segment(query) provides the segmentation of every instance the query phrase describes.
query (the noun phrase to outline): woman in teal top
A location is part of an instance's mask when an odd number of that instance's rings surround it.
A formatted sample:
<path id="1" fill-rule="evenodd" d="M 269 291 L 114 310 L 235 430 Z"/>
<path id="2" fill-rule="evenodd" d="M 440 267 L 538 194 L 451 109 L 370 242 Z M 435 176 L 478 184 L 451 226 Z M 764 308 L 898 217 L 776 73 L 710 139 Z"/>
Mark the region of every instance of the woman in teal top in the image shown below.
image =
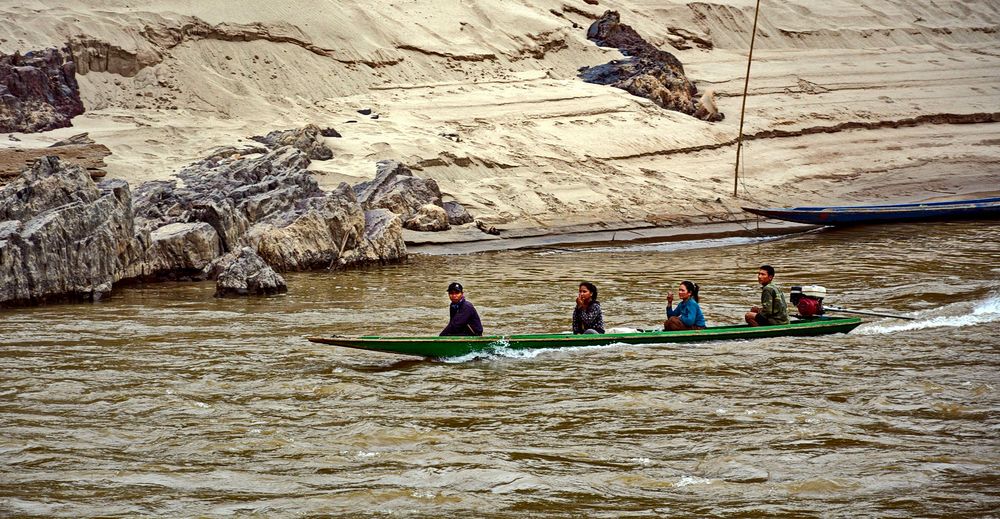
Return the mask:
<path id="1" fill-rule="evenodd" d="M 664 330 L 692 330 L 705 328 L 705 320 L 698 302 L 699 298 L 698 294 L 699 288 L 697 284 L 685 280 L 680 283 L 678 290 L 678 295 L 682 301 L 673 309 L 673 292 L 668 292 L 667 297 L 668 305 L 666 309 L 667 319 L 664 323 Z"/>

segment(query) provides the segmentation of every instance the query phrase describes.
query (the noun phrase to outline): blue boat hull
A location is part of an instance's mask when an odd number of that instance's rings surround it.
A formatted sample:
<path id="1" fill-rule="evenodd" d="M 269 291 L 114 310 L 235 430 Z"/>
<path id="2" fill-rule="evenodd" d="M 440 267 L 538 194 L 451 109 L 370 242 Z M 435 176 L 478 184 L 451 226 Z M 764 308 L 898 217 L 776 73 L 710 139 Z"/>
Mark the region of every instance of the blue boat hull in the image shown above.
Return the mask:
<path id="1" fill-rule="evenodd" d="M 882 205 L 778 208 L 742 208 L 748 212 L 766 217 L 807 224 L 822 225 L 854 225 L 872 223 L 881 223 L 915 221 L 937 221 L 1000 218 L 1000 197 L 959 201 Z"/>

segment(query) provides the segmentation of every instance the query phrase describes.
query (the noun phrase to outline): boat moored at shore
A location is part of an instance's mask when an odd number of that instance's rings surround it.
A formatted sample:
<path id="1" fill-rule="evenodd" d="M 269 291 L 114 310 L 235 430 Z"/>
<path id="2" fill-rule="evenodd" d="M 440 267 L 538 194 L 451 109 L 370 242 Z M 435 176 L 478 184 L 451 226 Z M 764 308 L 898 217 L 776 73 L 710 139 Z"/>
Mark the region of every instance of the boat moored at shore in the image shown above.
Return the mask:
<path id="1" fill-rule="evenodd" d="M 856 225 L 874 223 L 886 223 L 914 221 L 937 221 L 983 219 L 993 219 L 1000 218 L 1000 197 L 955 201 L 915 203 L 886 205 L 773 208 L 757 208 L 743 207 L 743 210 L 756 215 L 798 223 L 818 225 Z"/>

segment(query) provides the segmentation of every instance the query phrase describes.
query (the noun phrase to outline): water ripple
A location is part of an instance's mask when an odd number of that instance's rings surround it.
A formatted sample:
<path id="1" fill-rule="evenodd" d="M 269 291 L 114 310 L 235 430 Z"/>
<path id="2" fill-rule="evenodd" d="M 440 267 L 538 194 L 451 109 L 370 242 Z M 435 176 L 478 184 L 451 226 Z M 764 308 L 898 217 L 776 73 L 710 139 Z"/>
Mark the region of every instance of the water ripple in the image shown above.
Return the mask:
<path id="1" fill-rule="evenodd" d="M 116 289 L 112 298 L 96 305 L 60 305 L 4 311 L 0 324 L 0 515 L 60 517 L 111 516 L 474 516 L 478 517 L 775 516 L 979 517 L 995 514 L 999 501 L 997 321 L 1000 317 L 1000 226 L 973 223 L 826 230 L 783 238 L 582 248 L 414 258 L 404 264 L 369 270 L 288 274 L 289 295 L 245 300 L 216 300 L 210 283 L 169 283 Z M 479 309 L 489 334 L 568 331 L 578 281 L 597 282 L 609 328 L 650 328 L 662 323 L 665 294 L 685 278 L 700 282 L 705 316 L 715 324 L 738 322 L 759 293 L 754 273 L 761 262 L 776 265 L 780 285 L 822 284 L 831 304 L 918 317 L 912 323 L 874 317 L 850 335 L 673 345 L 632 345 L 517 351 L 499 345 L 488 354 L 441 361 L 415 360 L 311 344 L 302 337 L 327 334 L 437 334 L 448 318 L 444 286 L 459 279 Z"/>

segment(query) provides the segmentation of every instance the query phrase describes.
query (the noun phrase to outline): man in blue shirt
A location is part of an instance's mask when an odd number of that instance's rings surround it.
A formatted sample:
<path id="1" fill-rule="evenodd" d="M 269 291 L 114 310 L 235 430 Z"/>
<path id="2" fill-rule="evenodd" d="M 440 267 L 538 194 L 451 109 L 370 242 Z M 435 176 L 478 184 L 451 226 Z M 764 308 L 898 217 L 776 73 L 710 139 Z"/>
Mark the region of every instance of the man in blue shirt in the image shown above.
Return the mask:
<path id="1" fill-rule="evenodd" d="M 473 304 L 464 297 L 463 287 L 460 283 L 452 282 L 447 289 L 450 301 L 450 322 L 439 335 L 444 336 L 481 336 L 483 332 L 483 327 L 479 316 Z"/>

